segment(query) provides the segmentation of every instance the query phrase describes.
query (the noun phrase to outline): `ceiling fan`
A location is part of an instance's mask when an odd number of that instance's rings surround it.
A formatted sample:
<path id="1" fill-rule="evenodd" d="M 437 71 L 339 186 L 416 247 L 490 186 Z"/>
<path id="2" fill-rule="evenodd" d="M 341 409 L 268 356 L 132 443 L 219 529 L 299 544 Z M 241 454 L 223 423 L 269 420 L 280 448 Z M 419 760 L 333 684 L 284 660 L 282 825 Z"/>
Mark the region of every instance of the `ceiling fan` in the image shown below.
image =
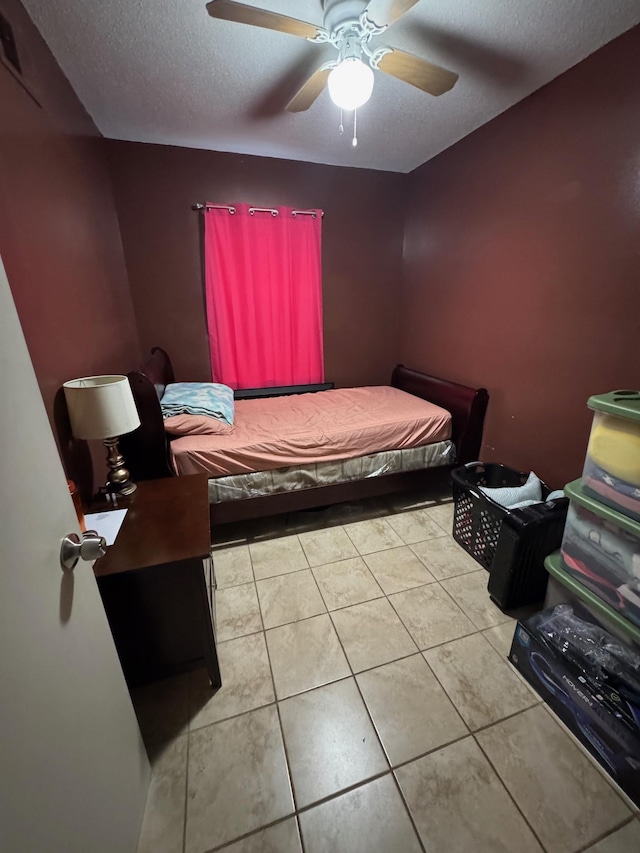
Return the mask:
<path id="1" fill-rule="evenodd" d="M 410 84 L 436 97 L 451 90 L 459 75 L 396 48 L 371 45 L 372 39 L 382 34 L 397 20 L 414 6 L 419 0 L 322 0 L 325 23 L 322 27 L 232 0 L 210 0 L 206 8 L 211 17 L 278 31 L 306 39 L 317 44 L 332 44 L 338 51 L 338 56 L 320 66 L 306 81 L 285 108 L 294 113 L 308 110 L 327 86 L 333 103 L 345 110 L 355 110 L 368 101 L 372 93 L 376 69 Z"/>

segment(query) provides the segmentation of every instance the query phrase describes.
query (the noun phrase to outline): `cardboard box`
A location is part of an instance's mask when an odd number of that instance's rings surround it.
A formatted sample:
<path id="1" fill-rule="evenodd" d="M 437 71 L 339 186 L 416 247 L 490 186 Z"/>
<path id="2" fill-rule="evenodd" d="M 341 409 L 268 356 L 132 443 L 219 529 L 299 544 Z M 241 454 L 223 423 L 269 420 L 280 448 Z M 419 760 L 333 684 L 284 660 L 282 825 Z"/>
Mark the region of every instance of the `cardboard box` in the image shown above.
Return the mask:
<path id="1" fill-rule="evenodd" d="M 543 698 L 546 703 L 576 736 L 634 802 L 640 806 L 640 708 L 626 699 L 622 692 L 599 680 L 595 671 L 586 661 L 582 668 L 575 660 L 564 656 L 546 641 L 543 634 L 537 630 L 541 615 L 537 615 L 517 624 L 509 657 L 511 662 Z"/>

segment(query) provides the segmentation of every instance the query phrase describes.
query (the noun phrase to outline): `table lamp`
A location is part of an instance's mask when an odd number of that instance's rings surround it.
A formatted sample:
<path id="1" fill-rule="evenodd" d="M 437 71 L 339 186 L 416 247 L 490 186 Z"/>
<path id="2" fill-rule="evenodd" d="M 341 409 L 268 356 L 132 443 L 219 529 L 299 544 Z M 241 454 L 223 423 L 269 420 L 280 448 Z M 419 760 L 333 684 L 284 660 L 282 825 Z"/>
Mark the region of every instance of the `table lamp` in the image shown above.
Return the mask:
<path id="1" fill-rule="evenodd" d="M 136 485 L 131 481 L 130 476 L 118 447 L 118 437 L 134 430 L 140 426 L 140 421 L 128 378 L 121 375 L 105 375 L 85 377 L 65 382 L 63 386 L 73 434 L 76 438 L 90 440 L 101 439 L 107 449 L 107 464 L 109 469 L 106 486 L 107 494 L 128 495 L 135 491 Z"/>

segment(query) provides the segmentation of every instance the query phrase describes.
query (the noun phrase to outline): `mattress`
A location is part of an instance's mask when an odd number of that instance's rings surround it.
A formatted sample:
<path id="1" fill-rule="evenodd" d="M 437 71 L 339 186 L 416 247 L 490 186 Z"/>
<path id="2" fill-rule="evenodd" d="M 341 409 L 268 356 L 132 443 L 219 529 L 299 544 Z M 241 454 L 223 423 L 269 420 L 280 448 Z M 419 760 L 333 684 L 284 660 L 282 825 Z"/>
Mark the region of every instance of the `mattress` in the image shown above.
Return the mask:
<path id="1" fill-rule="evenodd" d="M 316 393 L 236 401 L 234 430 L 226 435 L 191 435 L 172 440 L 171 447 L 174 468 L 178 474 L 206 473 L 211 477 L 218 477 L 268 471 L 287 467 L 346 460 L 390 450 L 404 450 L 449 439 L 451 435 L 451 415 L 445 409 L 395 388 L 384 386 L 336 389 Z"/>
<path id="2" fill-rule="evenodd" d="M 450 439 L 416 448 L 388 451 L 341 461 L 315 463 L 272 470 L 209 479 L 209 503 L 218 503 L 306 489 L 315 487 L 365 479 L 403 471 L 421 470 L 451 464 L 455 462 L 455 448 Z"/>

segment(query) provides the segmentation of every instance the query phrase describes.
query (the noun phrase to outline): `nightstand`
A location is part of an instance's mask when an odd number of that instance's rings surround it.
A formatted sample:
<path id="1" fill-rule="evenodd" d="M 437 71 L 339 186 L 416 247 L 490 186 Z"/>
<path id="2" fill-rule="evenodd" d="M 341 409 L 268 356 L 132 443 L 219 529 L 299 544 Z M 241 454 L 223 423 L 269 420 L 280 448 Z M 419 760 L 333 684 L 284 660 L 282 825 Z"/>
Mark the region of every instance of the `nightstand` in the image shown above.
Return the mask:
<path id="1" fill-rule="evenodd" d="M 210 534 L 207 477 L 199 474 L 139 482 L 133 495 L 118 500 L 118 507 L 128 510 L 115 542 L 94 565 L 94 572 L 127 683 L 131 687 L 205 665 L 213 688 L 221 687 L 221 681 L 215 641 L 215 578 L 210 552 Z"/>

